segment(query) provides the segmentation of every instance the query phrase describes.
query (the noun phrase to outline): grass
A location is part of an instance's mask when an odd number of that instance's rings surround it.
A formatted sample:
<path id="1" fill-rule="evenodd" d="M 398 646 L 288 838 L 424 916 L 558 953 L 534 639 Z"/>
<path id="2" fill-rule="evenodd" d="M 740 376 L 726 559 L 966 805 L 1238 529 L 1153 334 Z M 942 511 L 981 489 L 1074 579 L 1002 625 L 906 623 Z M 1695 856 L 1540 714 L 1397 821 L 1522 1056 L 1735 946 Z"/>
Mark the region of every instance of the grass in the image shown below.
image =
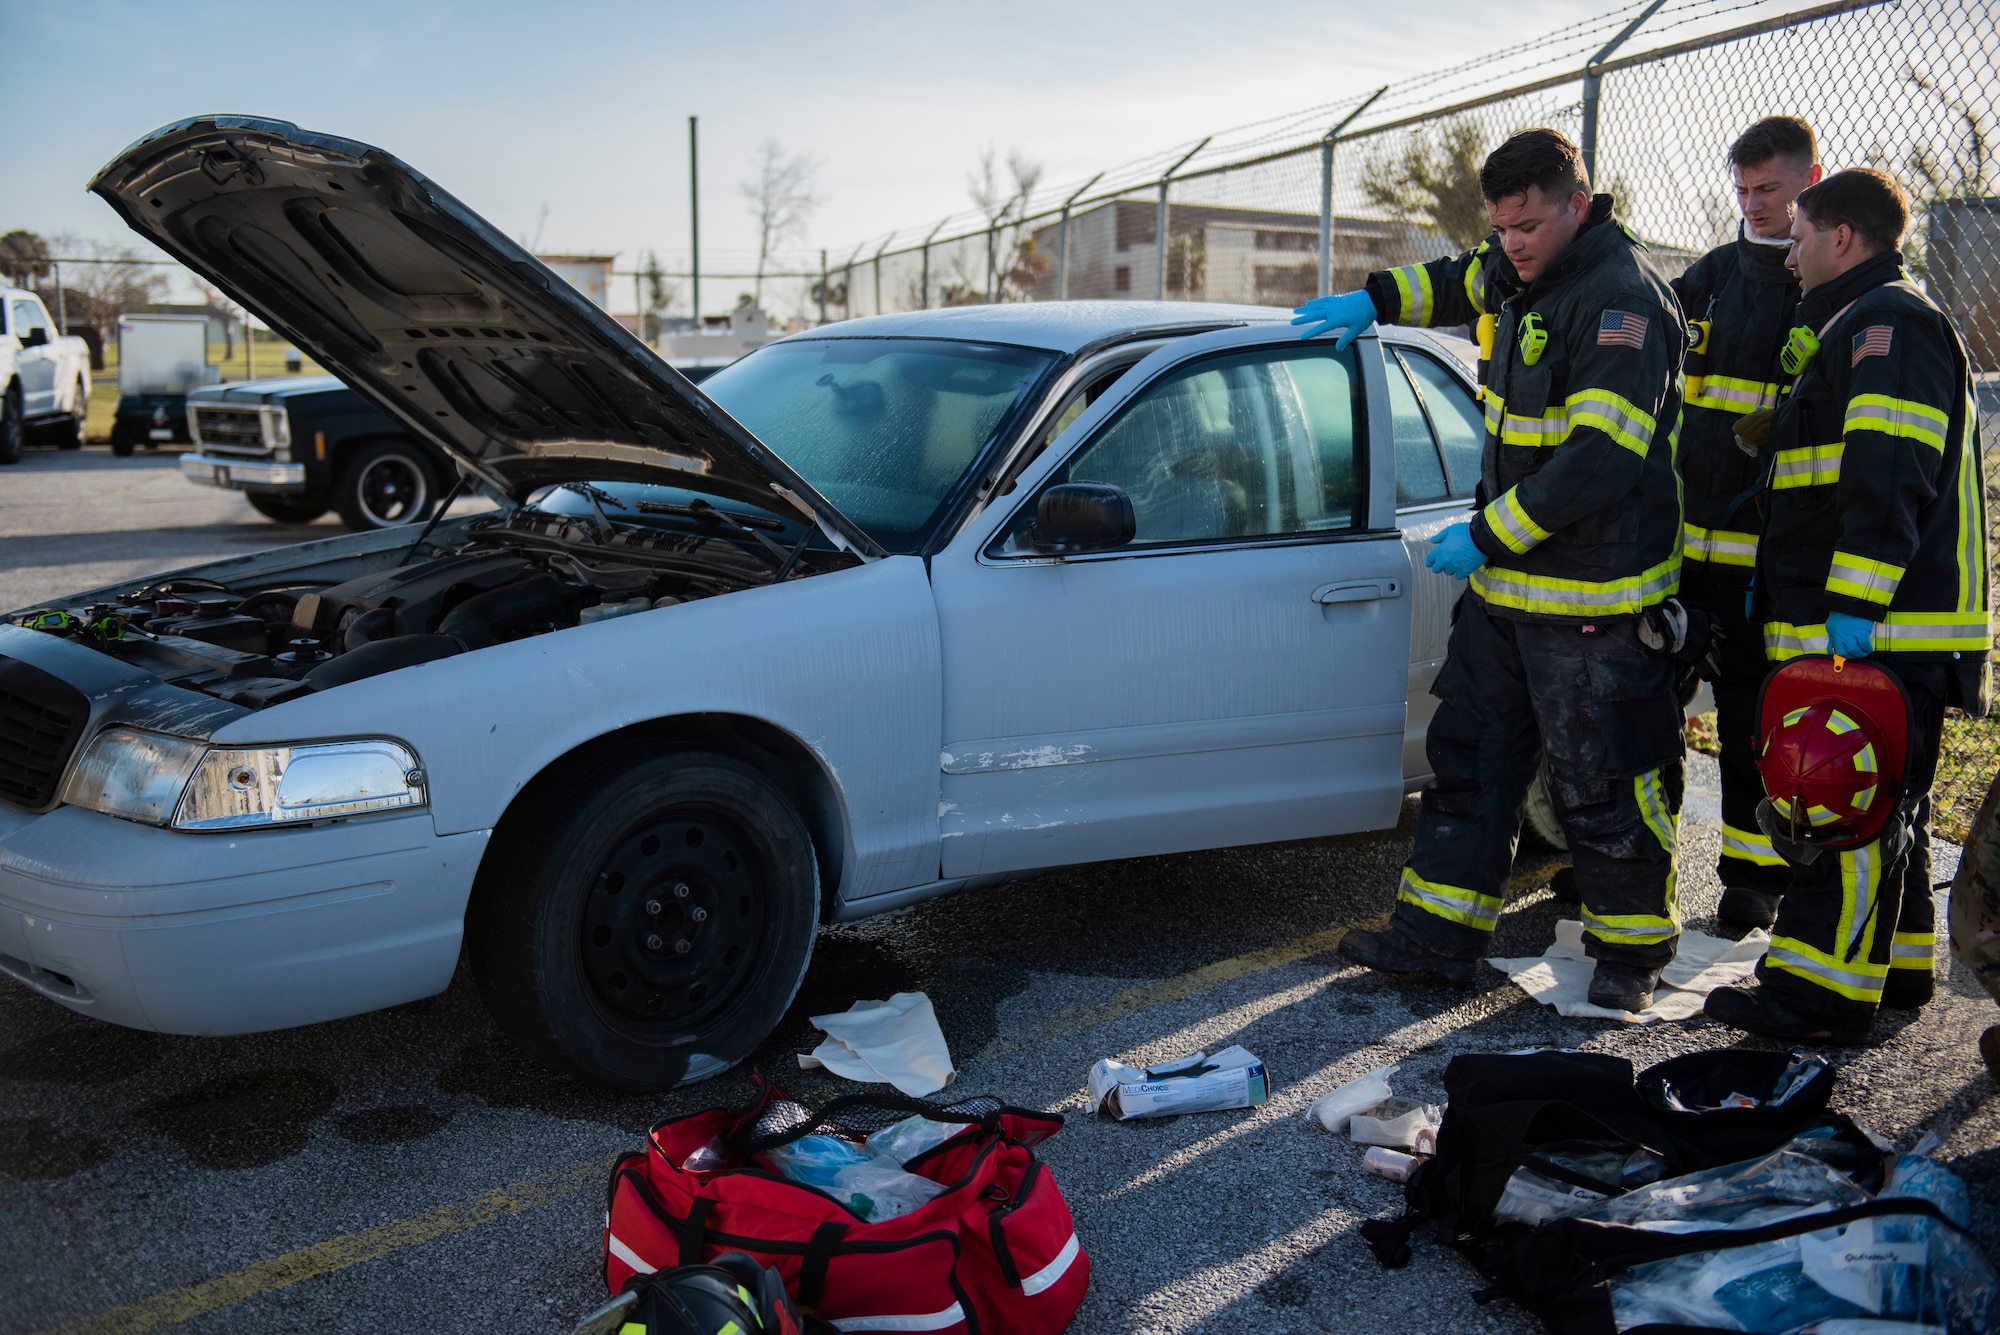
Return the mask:
<path id="1" fill-rule="evenodd" d="M 104 369 L 92 371 L 92 384 L 86 428 L 86 438 L 93 443 L 108 442 L 119 396 L 117 380 L 118 346 L 114 339 L 106 348 Z M 263 379 L 322 374 L 322 369 L 308 357 L 303 357 L 300 371 L 293 372 L 286 370 L 285 357 L 291 346 L 269 331 L 258 330 L 254 350 L 255 378 Z M 251 379 L 252 361 L 250 350 L 240 338 L 230 351 L 234 354 L 225 358 L 223 344 L 209 344 L 209 364 L 216 368 L 223 383 Z"/>

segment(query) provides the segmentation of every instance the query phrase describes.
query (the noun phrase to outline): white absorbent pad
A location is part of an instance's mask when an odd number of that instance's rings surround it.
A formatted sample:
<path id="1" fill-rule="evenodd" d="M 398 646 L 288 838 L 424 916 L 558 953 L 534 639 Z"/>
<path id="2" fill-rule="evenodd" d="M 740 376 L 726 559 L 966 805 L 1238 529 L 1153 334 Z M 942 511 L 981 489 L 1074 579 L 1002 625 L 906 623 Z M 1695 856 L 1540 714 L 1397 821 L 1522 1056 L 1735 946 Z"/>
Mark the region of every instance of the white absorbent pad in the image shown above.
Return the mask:
<path id="1" fill-rule="evenodd" d="M 846 1012 L 811 1017 L 811 1023 L 829 1036 L 811 1053 L 798 1056 L 801 1069 L 825 1068 L 843 1077 L 863 1083 L 887 1083 L 910 1097 L 925 1097 L 944 1089 L 956 1076 L 931 1000 L 921 992 L 897 993 L 886 1001 L 859 1000 Z"/>
<path id="2" fill-rule="evenodd" d="M 1706 995 L 1716 988 L 1748 981 L 1769 943 L 1768 933 L 1755 928 L 1736 942 L 1692 930 L 1681 933 L 1675 960 L 1664 969 L 1651 1006 L 1637 1013 L 1591 1005 L 1586 997 L 1595 962 L 1585 954 L 1582 922 L 1559 919 L 1554 944 L 1542 956 L 1488 960 L 1537 1001 L 1554 1006 L 1565 1017 L 1619 1019 L 1633 1024 L 1684 1020 L 1701 1012 Z"/>

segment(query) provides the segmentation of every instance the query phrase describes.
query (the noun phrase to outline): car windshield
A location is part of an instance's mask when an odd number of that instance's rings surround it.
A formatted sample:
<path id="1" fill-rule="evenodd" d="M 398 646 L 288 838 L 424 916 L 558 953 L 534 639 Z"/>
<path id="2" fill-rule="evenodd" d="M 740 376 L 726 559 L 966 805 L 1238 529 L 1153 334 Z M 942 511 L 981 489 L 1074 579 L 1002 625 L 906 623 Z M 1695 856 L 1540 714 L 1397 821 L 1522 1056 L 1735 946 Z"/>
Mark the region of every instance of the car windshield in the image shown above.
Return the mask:
<path id="1" fill-rule="evenodd" d="M 917 551 L 941 516 L 955 485 L 1019 408 L 1054 360 L 1052 353 L 1007 346 L 929 339 L 841 338 L 789 341 L 764 347 L 704 380 L 702 390 L 785 460 L 835 507 L 891 552 Z"/>

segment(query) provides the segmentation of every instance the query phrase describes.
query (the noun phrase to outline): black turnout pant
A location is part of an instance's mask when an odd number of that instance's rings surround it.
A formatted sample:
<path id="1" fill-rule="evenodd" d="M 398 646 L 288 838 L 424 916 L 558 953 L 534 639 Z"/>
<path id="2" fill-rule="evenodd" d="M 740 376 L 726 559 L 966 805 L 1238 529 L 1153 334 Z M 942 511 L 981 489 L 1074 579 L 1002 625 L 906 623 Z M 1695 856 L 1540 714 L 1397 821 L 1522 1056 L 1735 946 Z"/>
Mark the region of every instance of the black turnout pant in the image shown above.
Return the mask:
<path id="1" fill-rule="evenodd" d="M 1398 925 L 1447 954 L 1471 958 L 1484 954 L 1501 908 L 1521 825 L 1525 796 L 1544 753 L 1550 768 L 1550 795 L 1569 844 L 1584 908 L 1586 949 L 1597 959 L 1657 968 L 1672 959 L 1680 929 L 1673 864 L 1683 779 L 1683 736 L 1673 661 L 1642 646 L 1631 617 L 1586 626 L 1503 619 L 1468 592 L 1459 602 L 1446 660 L 1432 691 L 1442 701 L 1428 732 L 1427 751 L 1434 777 L 1422 793 L 1415 845 L 1403 875 L 1394 916 Z"/>
<path id="2" fill-rule="evenodd" d="M 1795 866 L 1772 933 L 1771 946 L 1757 968 L 1762 982 L 1795 1010 L 1847 1030 L 1868 1028 L 1893 970 L 1933 970 L 1935 950 L 1935 912 L 1930 881 L 1929 792 L 1934 781 L 1941 739 L 1946 684 L 1944 669 L 1935 665 L 1898 665 L 1890 655 L 1867 660 L 1893 672 L 1903 681 L 1912 705 L 1909 794 L 1901 813 L 1874 841 L 1853 850 L 1820 852 L 1811 862 Z"/>

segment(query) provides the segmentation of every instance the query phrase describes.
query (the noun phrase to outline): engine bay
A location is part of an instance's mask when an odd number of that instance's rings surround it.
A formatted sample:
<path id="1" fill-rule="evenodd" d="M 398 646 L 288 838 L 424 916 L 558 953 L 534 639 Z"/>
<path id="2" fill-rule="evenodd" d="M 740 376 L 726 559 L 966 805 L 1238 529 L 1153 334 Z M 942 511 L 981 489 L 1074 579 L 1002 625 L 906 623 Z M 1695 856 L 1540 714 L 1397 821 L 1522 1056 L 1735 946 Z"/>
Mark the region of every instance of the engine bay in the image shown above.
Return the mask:
<path id="1" fill-rule="evenodd" d="M 591 484 L 570 484 L 554 493 L 568 503 L 556 508 L 528 506 L 424 530 L 407 545 L 375 554 L 365 574 L 353 575 L 354 559 L 306 564 L 261 578 L 229 582 L 185 574 L 114 588 L 16 615 L 13 623 L 83 643 L 179 685 L 253 710 L 394 670 L 522 639 L 851 565 L 856 557 L 814 544 L 813 526 L 719 508 L 696 496 L 682 502 L 624 501 Z M 342 579 L 313 578 L 329 564 L 341 567 Z"/>

